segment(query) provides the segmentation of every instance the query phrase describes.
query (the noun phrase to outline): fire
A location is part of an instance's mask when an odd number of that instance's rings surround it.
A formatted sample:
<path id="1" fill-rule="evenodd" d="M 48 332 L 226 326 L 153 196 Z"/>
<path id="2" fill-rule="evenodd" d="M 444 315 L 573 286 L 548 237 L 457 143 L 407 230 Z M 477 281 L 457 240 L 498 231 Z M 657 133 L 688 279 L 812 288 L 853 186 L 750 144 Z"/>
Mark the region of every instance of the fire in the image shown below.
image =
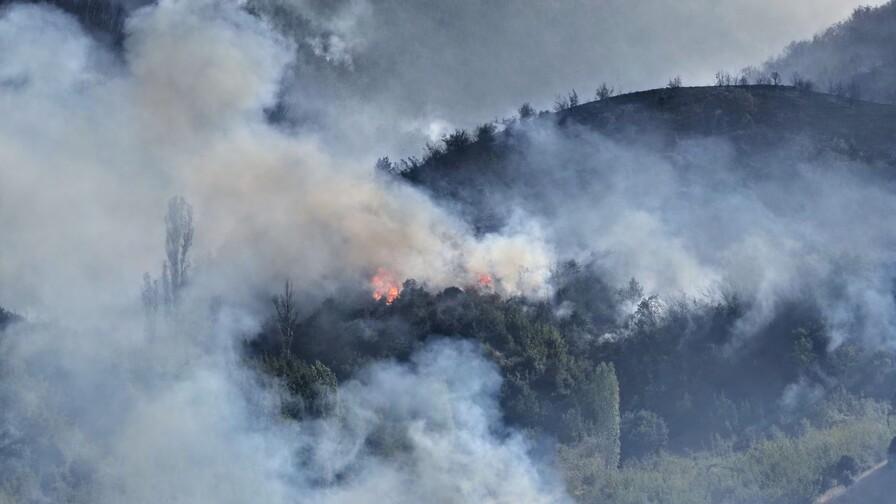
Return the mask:
<path id="1" fill-rule="evenodd" d="M 483 273 L 478 275 L 478 283 L 481 288 L 491 288 L 493 285 L 493 277 L 487 273 Z"/>
<path id="2" fill-rule="evenodd" d="M 372 295 L 374 300 L 379 301 L 384 299 L 387 305 L 391 305 L 399 296 L 401 291 L 401 286 L 389 270 L 382 268 L 378 268 L 377 273 L 370 279 L 370 285 L 373 291 Z"/>

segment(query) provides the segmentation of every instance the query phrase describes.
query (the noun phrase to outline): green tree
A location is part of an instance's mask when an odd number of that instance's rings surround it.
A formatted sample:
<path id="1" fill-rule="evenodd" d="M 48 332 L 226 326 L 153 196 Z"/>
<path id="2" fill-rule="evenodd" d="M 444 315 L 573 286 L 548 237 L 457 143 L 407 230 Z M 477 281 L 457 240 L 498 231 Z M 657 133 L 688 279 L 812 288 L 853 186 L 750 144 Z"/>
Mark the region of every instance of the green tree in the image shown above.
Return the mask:
<path id="1" fill-rule="evenodd" d="M 621 428 L 622 435 L 621 440 L 623 459 L 641 458 L 656 453 L 665 447 L 668 441 L 668 428 L 663 418 L 651 411 L 639 410 L 635 412 L 628 412 L 622 417 Z"/>
<path id="2" fill-rule="evenodd" d="M 600 363 L 595 367 L 593 378 L 588 385 L 590 400 L 585 406 L 586 417 L 591 420 L 593 436 L 596 438 L 599 455 L 603 458 L 607 467 L 618 467 L 620 459 L 621 443 L 620 398 L 618 381 L 613 363 Z"/>

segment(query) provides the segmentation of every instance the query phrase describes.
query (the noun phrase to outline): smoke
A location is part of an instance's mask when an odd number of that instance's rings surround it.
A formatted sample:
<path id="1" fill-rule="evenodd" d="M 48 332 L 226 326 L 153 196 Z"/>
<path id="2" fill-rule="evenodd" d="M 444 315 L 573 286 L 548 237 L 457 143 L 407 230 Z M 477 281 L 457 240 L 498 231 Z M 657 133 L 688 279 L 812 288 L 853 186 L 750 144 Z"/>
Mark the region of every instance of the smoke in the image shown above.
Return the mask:
<path id="1" fill-rule="evenodd" d="M 124 66 L 118 66 L 64 14 L 40 7 L 13 7 L 2 20 L 6 81 L 24 82 L 3 92 L 3 148 L 2 227 L 11 246 L 0 264 L 3 279 L 0 302 L 33 306 L 57 295 L 88 291 L 93 284 L 103 285 L 113 303 L 144 270 L 154 270 L 161 255 L 161 217 L 168 194 L 183 194 L 197 208 L 199 254 L 210 264 L 223 264 L 218 287 L 245 284 L 252 290 L 290 276 L 311 291 L 363 280 L 378 267 L 437 286 L 489 272 L 469 270 L 474 266 L 501 268 L 509 277 L 504 284 L 512 293 L 542 289 L 551 252 L 530 235 L 524 240 L 514 233 L 480 242 L 463 223 L 413 190 L 378 179 L 368 165 L 330 156 L 313 139 L 289 137 L 266 124 L 262 110 L 273 101 L 285 65 L 290 61 L 290 46 L 247 13 L 215 3 L 166 2 L 137 12 L 129 19 Z M 518 282 L 519 271 L 534 280 Z M 46 222 L 53 221 L 54 232 L 48 236 Z M 67 259 L 61 264 L 57 256 L 64 248 Z M 511 249 L 525 245 L 526 252 Z"/>
<path id="2" fill-rule="evenodd" d="M 750 307 L 740 330 L 746 337 L 763 328 L 780 308 L 791 302 L 807 302 L 823 313 L 834 346 L 851 339 L 891 347 L 896 311 L 893 294 L 894 232 L 885 222 L 871 217 L 896 212 L 894 184 L 873 167 L 817 148 L 804 141 L 787 142 L 783 147 L 753 146 L 749 154 L 732 139 L 683 136 L 669 144 L 640 129 L 638 140 L 626 134 L 611 138 L 581 126 L 558 126 L 547 120 L 516 124 L 504 146 L 509 183 L 490 186 L 485 213 L 513 220 L 508 208 L 538 220 L 559 258 L 594 264 L 611 285 L 622 286 L 635 277 L 649 294 L 658 294 L 669 300 L 678 298 L 713 301 L 734 295 Z M 474 194 L 489 174 L 476 179 L 483 166 L 459 176 L 456 181 Z"/>
<path id="3" fill-rule="evenodd" d="M 370 157 L 372 151 L 414 154 L 425 139 L 436 139 L 453 127 L 466 127 L 509 115 L 525 102 L 548 109 L 557 95 L 573 88 L 586 100 L 603 81 L 620 92 L 660 87 L 679 74 L 686 85 L 710 84 L 718 69 L 733 71 L 766 60 L 796 37 L 807 37 L 845 17 L 862 2 L 843 0 L 773 2 L 736 0 L 723 3 L 701 0 L 683 2 L 598 0 L 466 2 L 452 1 L 411 3 L 392 0 L 252 0 L 248 4 L 273 22 L 278 30 L 296 41 L 301 65 L 289 75 L 282 99 L 283 115 L 296 124 L 319 133 L 328 142 Z M 345 118 L 350 118 L 351 128 L 344 127 Z"/>
<path id="4" fill-rule="evenodd" d="M 551 266 L 562 258 L 594 258 L 617 284 L 635 275 L 652 292 L 704 296 L 730 288 L 749 297 L 755 309 L 744 324 L 746 334 L 769 318 L 780 298 L 807 297 L 823 306 L 839 342 L 855 335 L 887 344 L 895 321 L 891 288 L 893 231 L 867 218 L 896 211 L 890 186 L 864 174 L 864 167 L 837 158 L 812 160 L 790 151 L 772 159 L 760 179 L 738 171 L 735 150 L 721 141 L 685 141 L 671 154 L 590 135 L 568 135 L 551 128 L 528 131 L 535 139 L 518 164 L 522 187 L 514 186 L 482 203 L 505 213 L 507 225 L 486 235 L 415 189 L 372 173 L 370 145 L 386 150 L 479 114 L 485 101 L 498 112 L 558 84 L 592 79 L 592 75 L 548 71 L 545 62 L 575 59 L 597 45 L 582 33 L 600 33 L 575 6 L 559 10 L 559 18 L 574 20 L 570 38 L 531 52 L 532 34 L 546 17 L 540 6 L 507 24 L 508 33 L 492 29 L 510 5 L 440 11 L 433 21 L 410 6 L 356 2 L 325 4 L 165 0 L 133 10 L 125 22 L 121 52 L 88 35 L 75 19 L 46 5 L 12 5 L 0 14 L 0 305 L 23 311 L 31 322 L 16 325 L 0 339 L 0 393 L 7 482 L 29 501 L 122 502 L 363 502 L 373 494 L 395 502 L 563 502 L 566 497 L 520 435 L 502 426 L 496 399 L 501 384 L 497 373 L 473 347 L 442 342 L 431 345 L 406 364 L 377 363 L 340 388 L 334 416 L 297 424 L 279 418 L 279 396 L 239 363 L 239 341 L 258 332 L 262 315 L 252 308 L 259 294 L 290 277 L 305 296 L 321 299 L 346 287 L 357 287 L 382 268 L 397 278 L 414 278 L 432 287 L 471 283 L 489 274 L 502 295 L 547 296 Z M 137 302 L 140 276 L 161 266 L 164 204 L 172 194 L 183 194 L 196 210 L 197 235 L 191 286 L 174 321 L 148 339 Z M 428 60 L 412 52 L 393 28 L 409 29 Z M 615 12 L 634 7 L 610 3 L 598 26 L 617 25 Z M 462 58 L 479 47 L 495 49 L 470 67 Z M 594 67 L 614 47 L 606 47 L 576 68 Z M 472 27 L 473 33 L 435 29 L 448 14 L 449 28 Z M 650 28 L 663 18 L 662 9 L 640 19 Z M 482 84 L 448 77 L 483 74 Z M 515 42 L 500 49 L 485 36 Z M 640 51 L 622 52 L 619 61 L 635 60 Z M 508 90 L 494 85 L 498 79 L 521 87 Z"/>
<path id="5" fill-rule="evenodd" d="M 236 361 L 226 342 L 257 328 L 245 314 L 225 307 L 212 325 L 174 334 L 187 354 L 159 350 L 160 343 L 121 339 L 136 328 L 126 325 L 91 334 L 55 325 L 19 325 L 4 341 L 4 378 L 0 392 L 4 405 L 4 434 L 24 450 L 3 455 L 4 483 L 29 502 L 224 502 L 293 502 L 358 503 L 376 495 L 401 504 L 433 499 L 438 502 L 531 503 L 566 502 L 561 485 L 532 462 L 527 441 L 502 426 L 496 397 L 502 383 L 496 368 L 471 344 L 435 341 L 413 356 L 408 364 L 381 362 L 359 371 L 357 377 L 339 388 L 335 413 L 322 419 L 296 423 L 279 417 L 277 397 Z M 216 344 L 203 347 L 201 334 L 214 336 Z"/>
<path id="6" fill-rule="evenodd" d="M 476 502 L 497 503 L 534 502 L 565 502 L 566 498 L 527 460 L 528 444 L 517 434 L 495 431 L 500 425 L 500 412 L 494 399 L 500 389 L 500 377 L 496 369 L 481 356 L 472 345 L 453 342 L 435 342 L 414 356 L 410 364 L 379 363 L 363 371 L 358 378 L 341 388 L 340 397 L 346 406 L 337 423 L 326 420 L 316 424 L 309 430 L 306 441 L 319 474 L 312 474 L 319 481 L 349 480 L 345 485 L 336 485 L 337 490 L 324 492 L 316 502 L 365 502 L 372 494 L 402 503 L 429 501 L 452 503 Z M 395 461 L 365 452 L 362 441 L 373 437 L 396 452 Z M 345 478 L 344 471 L 360 476 Z"/>
<path id="7" fill-rule="evenodd" d="M 239 342 L 258 332 L 263 314 L 252 309 L 258 294 L 291 277 L 306 296 L 320 299 L 346 286 L 357 288 L 379 267 L 435 287 L 475 281 L 479 274 L 493 274 L 502 293 L 544 296 L 553 255 L 534 224 L 476 238 L 467 224 L 417 191 L 379 177 L 366 162 L 327 151 L 313 136 L 291 136 L 270 126 L 265 111 L 274 104 L 288 65 L 293 64 L 294 45 L 234 2 L 170 0 L 136 10 L 127 18 L 121 55 L 86 34 L 74 18 L 45 5 L 12 5 L 0 14 L 0 223 L 4 246 L 0 264 L 0 304 L 25 313 L 29 320 L 2 335 L 2 379 L 4 484 L 13 494 L 32 502 L 295 502 L 362 502 L 374 493 L 399 503 L 434 498 L 442 502 L 559 502 L 564 492 L 535 466 L 523 437 L 503 428 L 496 403 L 499 375 L 473 348 L 442 343 L 423 351 L 410 365 L 378 364 L 340 391 L 339 412 L 317 423 L 291 424 L 280 418 L 278 396 L 240 363 Z M 165 202 L 171 194 L 182 194 L 194 205 L 197 230 L 190 289 L 174 317 L 153 335 L 145 333 L 138 292 L 141 273 L 161 268 Z M 373 435 L 386 428 L 401 440 L 401 449 L 387 456 L 369 449 Z"/>
<path id="8" fill-rule="evenodd" d="M 851 98 L 886 103 L 896 103 L 896 94 L 893 90 L 896 79 L 896 62 L 893 58 L 893 47 L 896 40 L 896 31 L 893 27 L 896 16 L 896 3 L 889 1 L 875 8 L 867 7 L 857 9 L 849 19 L 836 24 L 811 39 L 794 42 L 787 47 L 782 55 L 767 62 L 765 66 L 770 71 L 777 71 L 786 78 L 797 76 L 811 81 L 818 90 Z"/>

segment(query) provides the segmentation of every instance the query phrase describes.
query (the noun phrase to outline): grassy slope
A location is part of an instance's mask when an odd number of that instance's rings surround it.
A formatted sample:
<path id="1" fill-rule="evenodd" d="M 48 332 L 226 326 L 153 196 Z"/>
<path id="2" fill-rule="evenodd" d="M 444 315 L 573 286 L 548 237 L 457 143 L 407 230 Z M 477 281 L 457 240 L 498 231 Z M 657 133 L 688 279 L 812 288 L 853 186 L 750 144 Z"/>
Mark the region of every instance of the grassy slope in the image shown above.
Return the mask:
<path id="1" fill-rule="evenodd" d="M 822 93 L 807 92 L 784 86 L 735 86 L 731 87 L 699 87 L 651 90 L 623 95 L 607 100 L 588 103 L 560 113 L 560 122 L 572 120 L 611 134 L 616 130 L 651 127 L 675 134 L 718 135 L 748 140 L 752 139 L 773 142 L 803 135 L 826 142 L 836 142 L 861 154 L 889 160 L 896 159 L 896 106 L 852 100 Z"/>
<path id="2" fill-rule="evenodd" d="M 887 426 L 885 410 L 869 403 L 867 410 L 853 418 L 843 420 L 825 428 L 807 427 L 801 436 L 792 438 L 782 436 L 757 443 L 745 451 L 735 451 L 724 445 L 714 452 L 705 452 L 684 456 L 664 455 L 639 463 L 633 464 L 599 478 L 595 485 L 579 496 L 580 502 L 625 504 L 658 503 L 718 504 L 722 503 L 739 504 L 757 503 L 768 504 L 810 502 L 830 485 L 820 476 L 843 455 L 853 456 L 863 468 L 868 468 L 884 458 L 887 444 L 895 431 Z"/>

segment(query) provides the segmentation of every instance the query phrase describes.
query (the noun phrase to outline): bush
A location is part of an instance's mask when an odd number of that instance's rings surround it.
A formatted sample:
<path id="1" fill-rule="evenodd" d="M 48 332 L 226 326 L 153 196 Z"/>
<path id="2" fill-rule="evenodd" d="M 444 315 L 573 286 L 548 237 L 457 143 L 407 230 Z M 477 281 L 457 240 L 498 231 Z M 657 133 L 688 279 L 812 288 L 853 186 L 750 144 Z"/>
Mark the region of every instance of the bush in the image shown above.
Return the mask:
<path id="1" fill-rule="evenodd" d="M 791 80 L 793 87 L 800 91 L 805 92 L 809 92 L 813 91 L 814 87 L 814 83 L 810 80 L 801 76 L 800 74 L 794 73 Z"/>
<path id="2" fill-rule="evenodd" d="M 13 323 L 21 320 L 21 318 L 13 312 L 6 310 L 2 307 L 0 307 L 0 331 L 1 331 Z"/>
<path id="3" fill-rule="evenodd" d="M 443 138 L 442 141 L 444 145 L 444 153 L 451 153 L 458 152 L 472 143 L 472 140 L 466 130 L 458 129 Z"/>
<path id="4" fill-rule="evenodd" d="M 826 486 L 832 486 L 841 485 L 848 486 L 852 484 L 860 473 L 859 467 L 857 461 L 852 457 L 848 455 L 843 455 L 838 459 L 836 463 L 830 466 L 826 472 L 825 477 Z"/>
<path id="5" fill-rule="evenodd" d="M 484 146 L 488 146 L 494 143 L 497 129 L 494 123 L 486 123 L 479 126 L 476 130 L 475 137 L 476 135 L 476 141 L 480 143 Z"/>
<path id="6" fill-rule="evenodd" d="M 259 359 L 258 364 L 268 373 L 280 379 L 287 393 L 282 402 L 282 411 L 284 415 L 296 419 L 302 419 L 322 416 L 331 412 L 334 405 L 335 393 L 338 384 L 335 374 L 325 365 L 318 361 L 308 363 L 300 359 L 281 354 L 274 356 L 266 356 Z"/>
<path id="7" fill-rule="evenodd" d="M 668 441 L 669 430 L 664 420 L 652 411 L 640 410 L 635 412 L 627 412 L 622 418 L 622 460 L 637 459 L 656 454 L 665 447 Z"/>
<path id="8" fill-rule="evenodd" d="M 602 83 L 596 90 L 595 95 L 595 99 L 599 101 L 607 99 L 614 95 L 614 89 L 610 87 L 605 83 Z"/>

